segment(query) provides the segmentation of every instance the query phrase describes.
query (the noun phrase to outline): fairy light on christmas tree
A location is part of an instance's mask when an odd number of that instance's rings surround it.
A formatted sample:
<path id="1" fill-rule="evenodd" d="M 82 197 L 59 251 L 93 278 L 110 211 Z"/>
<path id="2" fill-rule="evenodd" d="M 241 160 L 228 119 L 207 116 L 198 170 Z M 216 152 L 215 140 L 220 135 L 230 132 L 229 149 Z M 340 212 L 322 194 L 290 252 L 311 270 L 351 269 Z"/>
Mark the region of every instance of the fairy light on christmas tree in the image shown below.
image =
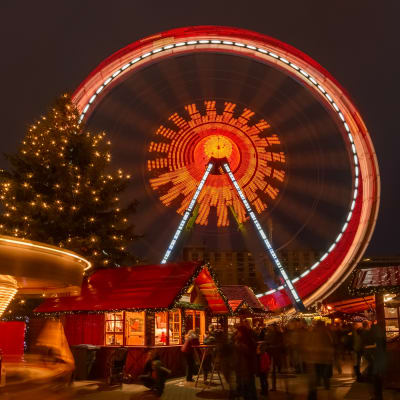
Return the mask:
<path id="1" fill-rule="evenodd" d="M 28 130 L 17 153 L 7 156 L 11 166 L 10 171 L 0 170 L 0 202 L 4 211 L 0 215 L 1 233 L 48 243 L 75 251 L 90 259 L 94 265 L 121 265 L 125 259 L 128 263 L 134 258 L 129 253 L 129 242 L 135 238 L 132 224 L 127 223 L 129 216 L 135 212 L 135 202 L 125 205 L 121 203 L 121 195 L 129 184 L 130 175 L 124 175 L 121 169 L 112 170 L 110 166 L 111 156 L 110 143 L 105 132 L 97 133 L 87 132 L 84 125 L 79 123 L 79 113 L 67 94 L 57 100 L 46 116 L 39 118 Z M 113 237 L 118 237 L 118 244 Z"/>

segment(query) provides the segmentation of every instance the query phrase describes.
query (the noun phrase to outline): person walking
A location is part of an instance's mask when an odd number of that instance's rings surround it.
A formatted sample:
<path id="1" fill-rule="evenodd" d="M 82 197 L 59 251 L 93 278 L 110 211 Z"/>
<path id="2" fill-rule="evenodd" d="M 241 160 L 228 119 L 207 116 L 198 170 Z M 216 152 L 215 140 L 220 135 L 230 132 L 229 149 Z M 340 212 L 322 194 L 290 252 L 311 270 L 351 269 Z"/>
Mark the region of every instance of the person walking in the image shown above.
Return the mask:
<path id="1" fill-rule="evenodd" d="M 186 362 L 186 382 L 193 382 L 193 376 L 195 373 L 196 364 L 195 366 L 195 350 L 194 346 L 199 346 L 199 340 L 194 330 L 189 330 L 185 338 L 185 341 L 181 349 L 181 350 L 184 355 Z"/>
<path id="2" fill-rule="evenodd" d="M 237 332 L 235 338 L 236 366 L 237 392 L 246 400 L 257 400 L 257 394 L 256 390 L 255 377 L 257 370 L 257 353 L 256 355 L 257 345 L 254 335 L 251 329 L 244 325 L 237 326 Z"/>
<path id="3" fill-rule="evenodd" d="M 265 343 L 260 343 L 257 348 L 257 359 L 258 375 L 260 382 L 261 390 L 261 394 L 267 396 L 269 387 L 268 384 L 268 374 L 270 369 L 271 361 L 269 354 L 267 353 Z"/>
<path id="4" fill-rule="evenodd" d="M 352 345 L 354 357 L 354 372 L 356 379 L 357 382 L 361 382 L 361 373 L 360 369 L 361 367 L 361 360 L 363 349 L 362 337 L 361 332 L 361 328 L 357 327 L 354 323 L 352 334 Z"/>
<path id="5" fill-rule="evenodd" d="M 215 348 L 205 348 L 204 351 L 205 353 L 203 357 L 203 363 L 202 367 L 203 369 L 204 383 L 208 382 L 207 381 L 208 375 L 211 372 L 212 368 L 212 362 L 215 356 Z M 216 339 L 215 334 L 215 330 L 213 325 L 210 325 L 209 329 L 205 336 L 204 340 L 204 344 L 207 345 L 215 345 Z"/>
<path id="6" fill-rule="evenodd" d="M 265 336 L 265 340 L 267 344 L 268 350 L 272 360 L 272 386 L 271 391 L 275 391 L 276 387 L 277 373 L 280 373 L 282 368 L 285 351 L 283 335 L 282 331 L 278 324 L 274 323 L 267 331 Z"/>
<path id="7" fill-rule="evenodd" d="M 330 386 L 330 378 L 332 374 L 332 367 L 334 354 L 333 341 L 329 331 L 325 326 L 324 322 L 319 320 L 311 330 L 307 336 L 305 344 L 304 355 L 308 379 L 308 395 L 307 400 L 317 400 L 317 386 L 323 383 L 325 389 L 329 390 Z"/>
<path id="8" fill-rule="evenodd" d="M 215 336 L 216 338 L 216 351 L 220 361 L 221 370 L 229 388 L 229 399 L 237 399 L 237 391 L 235 385 L 235 371 L 237 363 L 236 360 L 236 355 L 234 341 L 235 343 L 235 336 L 232 331 L 229 333 L 221 331 L 217 331 Z"/>
<path id="9" fill-rule="evenodd" d="M 370 370 L 371 374 L 373 390 L 373 400 L 383 400 L 383 380 L 384 374 L 386 370 L 386 340 L 384 326 L 377 324 L 373 324 L 370 330 L 371 345 L 366 345 L 366 350 L 370 352 L 370 356 L 371 366 Z"/>
<path id="10" fill-rule="evenodd" d="M 139 380 L 141 381 L 144 386 L 154 391 L 156 395 L 161 396 L 164 390 L 165 382 L 168 377 L 171 373 L 170 369 L 165 368 L 160 359 L 159 354 L 154 350 L 152 350 L 147 353 L 146 362 L 144 368 L 143 374 L 139 376 Z"/>

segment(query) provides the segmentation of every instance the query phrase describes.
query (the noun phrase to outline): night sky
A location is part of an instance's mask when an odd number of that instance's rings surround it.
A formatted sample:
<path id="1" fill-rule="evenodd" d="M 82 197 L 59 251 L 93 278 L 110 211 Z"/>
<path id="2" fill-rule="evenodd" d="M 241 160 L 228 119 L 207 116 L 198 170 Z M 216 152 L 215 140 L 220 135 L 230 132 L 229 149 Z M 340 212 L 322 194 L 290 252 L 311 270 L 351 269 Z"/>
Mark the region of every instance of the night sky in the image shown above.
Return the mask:
<path id="1" fill-rule="evenodd" d="M 1 114 L 2 152 L 13 152 L 24 135 L 26 126 L 43 113 L 56 96 L 64 92 L 72 92 L 96 65 L 117 50 L 143 37 L 175 27 L 195 25 L 226 25 L 254 30 L 288 43 L 309 55 L 322 65 L 349 91 L 369 130 L 376 150 L 381 176 L 381 205 L 376 229 L 367 252 L 371 255 L 385 254 L 390 255 L 399 254 L 398 235 L 400 194 L 397 167 L 400 136 L 396 118 L 400 108 L 398 96 L 399 85 L 398 72 L 400 63 L 399 28 L 400 3 L 396 0 L 385 0 L 379 3 L 372 0 L 359 0 L 327 2 L 318 0 L 297 2 L 293 1 L 203 1 L 199 2 L 177 1 L 159 2 L 119 1 L 32 1 L 2 0 L 0 7 L 0 34 L 1 52 L 0 75 L 2 79 Z M 3 159 L 0 165 L 6 166 Z"/>

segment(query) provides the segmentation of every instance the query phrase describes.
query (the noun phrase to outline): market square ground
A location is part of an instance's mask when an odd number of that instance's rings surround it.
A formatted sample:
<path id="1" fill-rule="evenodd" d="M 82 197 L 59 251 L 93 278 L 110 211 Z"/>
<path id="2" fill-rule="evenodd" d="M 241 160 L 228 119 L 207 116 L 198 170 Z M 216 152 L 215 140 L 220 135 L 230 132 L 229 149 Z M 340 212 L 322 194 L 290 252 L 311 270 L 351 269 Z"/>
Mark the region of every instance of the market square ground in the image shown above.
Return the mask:
<path id="1" fill-rule="evenodd" d="M 76 381 L 70 388 L 51 394 L 42 392 L 36 395 L 27 388 L 31 400 L 38 398 L 45 398 L 51 400 L 68 400 L 72 399 L 83 400 L 154 400 L 159 398 L 141 385 L 133 384 L 124 384 L 120 387 L 111 387 L 102 381 Z M 351 365 L 347 363 L 341 375 L 335 374 L 332 379 L 330 391 L 319 389 L 318 394 L 318 400 L 334 400 L 338 399 L 351 400 L 362 400 L 371 398 L 371 386 L 366 383 L 356 383 L 350 371 Z M 206 389 L 200 384 L 197 388 L 193 382 L 185 382 L 185 378 L 176 378 L 168 381 L 161 399 L 166 400 L 195 400 L 207 399 L 214 400 L 228 398 L 228 393 L 215 383 L 210 389 Z M 279 374 L 277 381 L 277 391 L 270 391 L 268 397 L 259 395 L 259 399 L 284 400 L 307 400 L 307 384 L 305 375 Z M 383 399 L 388 400 L 400 400 L 400 391 L 385 389 Z M 21 399 L 21 391 L 14 395 L 6 395 L 5 400 L 12 400 Z"/>

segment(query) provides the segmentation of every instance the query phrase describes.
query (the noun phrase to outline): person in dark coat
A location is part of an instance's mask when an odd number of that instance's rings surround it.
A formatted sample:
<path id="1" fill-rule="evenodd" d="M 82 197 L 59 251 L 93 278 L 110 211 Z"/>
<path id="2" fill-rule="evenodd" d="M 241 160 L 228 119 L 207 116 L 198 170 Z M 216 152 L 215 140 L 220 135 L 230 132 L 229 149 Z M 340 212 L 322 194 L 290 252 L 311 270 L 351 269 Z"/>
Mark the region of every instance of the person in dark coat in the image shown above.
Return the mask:
<path id="1" fill-rule="evenodd" d="M 262 395 L 268 395 L 268 375 L 270 368 L 271 360 L 269 355 L 266 350 L 266 344 L 259 344 L 257 348 L 257 374 L 260 380 L 261 392 Z"/>
<path id="2" fill-rule="evenodd" d="M 361 336 L 362 330 L 362 329 L 357 327 L 355 323 L 353 328 L 352 335 L 352 347 L 354 354 L 354 372 L 357 382 L 361 382 L 361 359 L 363 351 L 362 334 Z"/>
<path id="3" fill-rule="evenodd" d="M 372 343 L 366 346 L 366 351 L 370 352 L 371 369 L 370 369 L 373 387 L 373 400 L 383 400 L 383 378 L 385 373 L 386 367 L 386 340 L 384 327 L 379 324 L 374 324 L 371 328 L 370 333 L 370 337 Z"/>
<path id="4" fill-rule="evenodd" d="M 323 321 L 318 320 L 315 325 L 314 328 L 309 331 L 306 337 L 303 356 L 305 361 L 308 381 L 308 400 L 317 400 L 317 386 L 322 383 L 326 389 L 330 389 L 330 378 L 332 374 L 332 368 L 334 356 L 333 340 Z"/>
<path id="5" fill-rule="evenodd" d="M 143 372 L 143 374 L 139 376 L 139 380 L 141 381 L 144 386 L 154 391 L 158 396 L 162 395 L 167 377 L 171 374 L 171 371 L 164 367 L 157 352 L 153 350 L 148 352 Z"/>
<path id="6" fill-rule="evenodd" d="M 206 352 L 204 356 L 203 363 L 202 367 L 203 367 L 204 382 L 207 382 L 208 375 L 211 371 L 212 367 L 212 362 L 213 358 L 215 355 L 215 348 L 208 348 L 204 350 Z M 207 345 L 213 345 L 216 343 L 215 330 L 213 325 L 210 325 L 209 330 L 206 335 L 204 339 L 204 344 Z"/>
<path id="7" fill-rule="evenodd" d="M 237 326 L 237 332 L 235 337 L 236 367 L 236 376 L 238 388 L 238 393 L 246 400 L 257 400 L 257 396 L 255 378 L 257 371 L 257 345 L 254 334 L 250 328 L 244 325 Z"/>
<path id="8" fill-rule="evenodd" d="M 193 376 L 195 373 L 196 366 L 195 361 L 195 350 L 194 346 L 199 346 L 199 340 L 194 330 L 189 330 L 185 338 L 185 341 L 181 349 L 181 350 L 184 355 L 186 362 L 187 367 L 186 371 L 186 382 L 193 382 Z"/>

